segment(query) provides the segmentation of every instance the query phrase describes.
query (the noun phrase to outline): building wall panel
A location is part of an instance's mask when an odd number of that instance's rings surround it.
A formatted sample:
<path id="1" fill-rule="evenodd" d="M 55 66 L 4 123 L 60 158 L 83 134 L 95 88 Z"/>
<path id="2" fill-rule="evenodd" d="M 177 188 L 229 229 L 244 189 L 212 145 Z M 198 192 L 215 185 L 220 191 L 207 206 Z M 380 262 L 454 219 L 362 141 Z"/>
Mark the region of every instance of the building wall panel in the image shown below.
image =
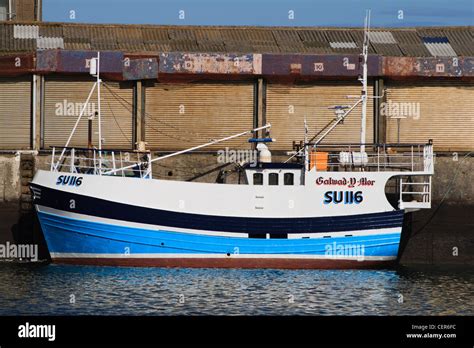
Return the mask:
<path id="1" fill-rule="evenodd" d="M 80 113 L 81 107 L 85 102 L 94 82 L 92 79 L 73 77 L 46 77 L 45 84 L 43 125 L 43 147 L 47 149 L 51 146 L 64 146 Z M 132 126 L 133 118 L 132 114 L 133 94 L 133 89 L 131 85 L 105 81 L 106 86 L 101 87 L 101 119 L 103 144 L 104 148 L 132 148 Z M 75 134 L 72 139 L 70 146 L 86 147 L 88 134 L 88 116 L 98 108 L 96 90 L 91 98 L 91 105 L 86 108 L 87 111 L 81 120 Z M 96 117 L 93 122 L 93 145 L 98 146 L 98 121 Z"/>
<path id="2" fill-rule="evenodd" d="M 298 142 L 304 140 L 304 118 L 306 117 L 309 130 L 309 137 L 311 137 L 324 127 L 334 116 L 334 111 L 327 108 L 336 105 L 352 105 L 357 99 L 346 99 L 348 95 L 356 96 L 360 95 L 361 85 L 355 82 L 333 82 L 327 81 L 304 85 L 289 85 L 267 84 L 267 100 L 266 121 L 272 124 L 271 135 L 277 141 L 269 145 L 272 150 L 292 150 L 292 141 Z M 360 143 L 360 122 L 361 108 L 357 106 L 346 119 L 343 124 L 339 125 L 325 139 L 325 143 Z M 373 99 L 369 99 L 367 111 L 367 142 L 373 142 Z M 369 84 L 369 96 L 373 96 L 373 86 Z"/>
<path id="3" fill-rule="evenodd" d="M 425 143 L 432 138 L 434 142 L 434 149 L 438 151 L 453 151 L 474 150 L 474 82 L 461 82 L 437 80 L 439 81 L 407 82 L 390 82 L 386 83 L 387 91 L 387 99 L 383 113 L 387 119 L 387 142 L 401 142 L 408 143 L 417 142 Z M 400 131 L 398 131 L 398 121 L 400 125 Z"/>
<path id="4" fill-rule="evenodd" d="M 31 112 L 31 77 L 11 78 L 0 78 L 0 150 L 11 149 L 17 150 L 30 148 Z"/>
<path id="5" fill-rule="evenodd" d="M 145 137 L 149 147 L 159 150 L 174 150 L 187 148 L 247 130 L 253 129 L 254 107 L 254 83 L 232 83 L 217 83 L 155 84 L 155 86 L 146 88 L 146 133 Z M 204 148 L 203 150 L 211 150 L 222 149 L 227 146 L 231 148 L 249 148 L 248 137 L 243 136 L 232 140 Z"/>

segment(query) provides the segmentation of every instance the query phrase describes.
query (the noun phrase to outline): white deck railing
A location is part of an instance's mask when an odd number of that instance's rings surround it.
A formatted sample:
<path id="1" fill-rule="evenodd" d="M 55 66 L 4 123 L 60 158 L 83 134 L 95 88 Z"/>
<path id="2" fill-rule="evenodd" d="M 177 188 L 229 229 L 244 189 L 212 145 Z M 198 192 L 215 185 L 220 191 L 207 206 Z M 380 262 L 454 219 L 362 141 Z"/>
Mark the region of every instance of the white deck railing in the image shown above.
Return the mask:
<path id="1" fill-rule="evenodd" d="M 148 152 L 140 152 L 121 150 L 102 150 L 82 148 L 66 148 L 61 158 L 58 153 L 64 149 L 59 147 L 60 151 L 53 147 L 50 165 L 50 171 L 90 174 L 93 175 L 103 175 L 135 177 L 148 179 L 152 177 L 151 154 Z M 112 170 L 115 171 L 111 174 L 104 174 Z M 126 169 L 119 169 L 125 167 L 131 167 Z M 57 162 L 60 157 L 62 162 Z"/>
<path id="2" fill-rule="evenodd" d="M 308 152 L 310 152 L 309 161 L 311 167 L 316 166 L 316 169 L 321 171 L 375 171 L 420 172 L 431 174 L 433 173 L 433 151 L 432 144 L 367 144 L 365 146 L 367 152 L 359 153 L 360 144 L 324 144 L 326 145 L 308 146 Z"/>

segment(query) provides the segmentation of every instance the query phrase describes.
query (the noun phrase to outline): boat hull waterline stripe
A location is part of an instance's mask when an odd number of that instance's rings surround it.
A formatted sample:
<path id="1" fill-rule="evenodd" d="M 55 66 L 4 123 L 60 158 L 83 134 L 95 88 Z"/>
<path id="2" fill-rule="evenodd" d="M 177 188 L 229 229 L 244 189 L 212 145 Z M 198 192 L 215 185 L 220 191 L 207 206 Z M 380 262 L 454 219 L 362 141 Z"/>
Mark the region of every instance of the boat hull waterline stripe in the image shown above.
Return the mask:
<path id="1" fill-rule="evenodd" d="M 63 258 L 59 257 L 54 259 L 55 263 L 63 264 L 82 265 L 107 266 L 142 267 L 192 268 L 226 268 L 265 269 L 371 269 L 390 268 L 394 266 L 396 262 L 395 260 L 365 260 L 361 262 L 356 260 L 316 259 L 306 259 L 252 258 L 145 258 Z"/>

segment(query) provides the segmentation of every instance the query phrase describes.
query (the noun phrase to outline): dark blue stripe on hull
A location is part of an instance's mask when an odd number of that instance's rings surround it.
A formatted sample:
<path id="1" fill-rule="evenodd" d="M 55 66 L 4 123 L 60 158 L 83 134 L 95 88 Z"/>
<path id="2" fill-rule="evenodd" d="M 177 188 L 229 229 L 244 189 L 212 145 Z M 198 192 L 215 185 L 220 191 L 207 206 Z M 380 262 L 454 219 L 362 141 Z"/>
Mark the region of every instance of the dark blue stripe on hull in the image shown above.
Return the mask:
<path id="1" fill-rule="evenodd" d="M 195 229 L 225 232 L 235 232 L 257 234 L 270 227 L 273 234 L 304 233 L 316 233 L 364 230 L 399 227 L 403 226 L 404 211 L 400 210 L 389 212 L 366 214 L 333 217 L 291 218 L 228 217 L 176 212 L 142 207 L 109 201 L 92 197 L 47 188 L 34 184 L 30 186 L 41 189 L 41 198 L 36 199 L 32 203 L 56 209 L 105 218 L 141 223 L 188 229 Z M 71 199 L 75 200 L 75 209 L 70 209 L 69 204 Z"/>

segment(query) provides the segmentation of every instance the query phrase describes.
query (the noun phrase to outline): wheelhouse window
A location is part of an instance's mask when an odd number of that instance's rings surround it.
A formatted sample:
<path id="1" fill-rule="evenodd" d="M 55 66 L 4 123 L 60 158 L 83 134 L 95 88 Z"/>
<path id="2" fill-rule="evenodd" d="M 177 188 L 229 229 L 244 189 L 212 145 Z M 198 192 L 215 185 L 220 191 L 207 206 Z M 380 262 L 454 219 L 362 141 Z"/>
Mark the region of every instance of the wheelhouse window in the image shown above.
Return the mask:
<path id="1" fill-rule="evenodd" d="M 294 185 L 294 174 L 292 173 L 285 173 L 284 176 L 284 185 Z"/>
<path id="2" fill-rule="evenodd" d="M 263 174 L 261 173 L 254 173 L 253 176 L 253 185 L 263 185 Z"/>
<path id="3" fill-rule="evenodd" d="M 278 185 L 279 183 L 279 177 L 278 173 L 270 173 L 268 179 L 269 177 L 269 185 Z"/>

